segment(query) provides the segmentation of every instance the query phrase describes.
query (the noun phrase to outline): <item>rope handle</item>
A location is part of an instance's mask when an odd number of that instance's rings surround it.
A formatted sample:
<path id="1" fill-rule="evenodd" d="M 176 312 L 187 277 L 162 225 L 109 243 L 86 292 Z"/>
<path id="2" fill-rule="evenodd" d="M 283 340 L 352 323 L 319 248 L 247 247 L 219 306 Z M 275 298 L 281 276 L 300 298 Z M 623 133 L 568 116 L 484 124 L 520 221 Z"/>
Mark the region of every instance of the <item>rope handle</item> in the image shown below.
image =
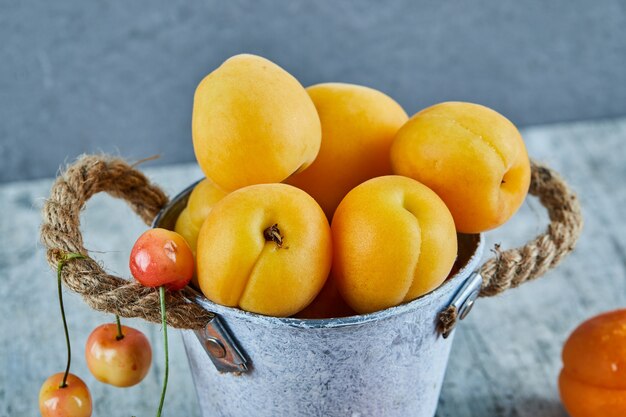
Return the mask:
<path id="1" fill-rule="evenodd" d="M 582 230 L 583 222 L 580 204 L 576 195 L 558 173 L 544 165 L 531 160 L 531 180 L 529 194 L 537 197 L 548 213 L 550 222 L 546 230 L 522 247 L 501 251 L 498 244 L 494 249 L 496 256 L 486 261 L 479 270 L 483 280 L 479 297 L 489 297 L 499 294 L 508 289 L 517 287 L 525 282 L 536 279 L 559 264 L 565 256 L 573 250 Z M 444 334 L 449 334 L 457 322 L 458 311 L 455 306 L 450 306 L 439 314 L 439 330 Z"/>
<path id="2" fill-rule="evenodd" d="M 63 270 L 63 280 L 67 287 L 80 294 L 88 305 L 93 309 L 126 317 L 138 317 L 154 323 L 161 323 L 159 293 L 153 288 L 147 288 L 136 282 L 108 274 L 97 262 L 89 257 L 80 230 L 80 212 L 91 197 L 100 192 L 106 192 L 111 196 L 125 200 L 148 226 L 169 199 L 158 186 L 151 184 L 142 172 L 121 159 L 107 156 L 83 155 L 57 178 L 52 187 L 50 197 L 44 204 L 41 231 L 41 240 L 47 251 L 48 264 L 54 269 L 67 253 L 79 253 L 85 255 L 86 259 L 76 259 L 66 264 Z M 173 292 L 166 292 L 167 322 L 171 327 L 198 329 L 204 327 L 214 315 L 190 301 L 191 295 L 186 289 Z"/>
<path id="3" fill-rule="evenodd" d="M 80 230 L 80 213 L 89 198 L 103 191 L 114 197 L 124 199 L 130 206 L 148 225 L 169 200 L 159 187 L 151 183 L 138 169 L 119 158 L 107 156 L 84 155 L 66 169 L 53 184 L 50 197 L 44 204 L 41 240 L 47 251 L 47 261 L 55 269 L 66 253 L 79 253 L 85 255 L 86 259 L 76 259 L 66 265 L 63 271 L 63 279 L 67 287 L 82 295 L 87 304 L 94 309 L 126 317 L 139 317 L 154 323 L 161 323 L 158 292 L 132 281 L 107 274 L 99 264 L 88 256 Z M 483 280 L 480 296 L 492 296 L 536 278 L 555 266 L 573 249 L 582 229 L 582 218 L 579 202 L 572 191 L 556 172 L 545 166 L 532 162 L 530 194 L 536 196 L 547 210 L 551 221 L 546 231 L 522 247 L 503 251 L 496 247 L 496 256 L 480 267 Z M 202 329 L 214 315 L 191 301 L 193 295 L 184 288 L 180 291 L 167 293 L 167 324 L 175 328 Z M 448 309 L 441 313 L 439 318 L 441 330 L 451 329 L 457 321 L 456 311 Z"/>

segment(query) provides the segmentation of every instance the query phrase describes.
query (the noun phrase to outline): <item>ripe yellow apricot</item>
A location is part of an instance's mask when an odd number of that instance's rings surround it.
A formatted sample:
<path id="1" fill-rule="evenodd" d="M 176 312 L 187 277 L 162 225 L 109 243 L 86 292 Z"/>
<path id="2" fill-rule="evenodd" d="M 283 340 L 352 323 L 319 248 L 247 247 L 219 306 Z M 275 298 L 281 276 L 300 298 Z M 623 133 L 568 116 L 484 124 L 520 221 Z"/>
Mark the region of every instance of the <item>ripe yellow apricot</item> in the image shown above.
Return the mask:
<path id="1" fill-rule="evenodd" d="M 458 231 L 465 233 L 476 233 L 497 227 L 507 221 L 520 207 L 528 191 L 530 180 L 530 164 L 523 140 L 516 127 L 507 119 L 495 111 L 480 105 L 461 102 L 446 102 L 424 109 L 412 117 L 398 132 L 391 147 L 391 161 L 395 173 L 416 179 L 434 190 L 444 201 L 452 213 Z"/>
<path id="2" fill-rule="evenodd" d="M 306 307 L 316 296 L 323 286 L 329 273 L 332 256 L 332 244 L 329 224 L 322 210 L 312 197 L 298 188 L 284 184 L 262 184 L 245 187 L 231 193 L 216 204 L 202 226 L 198 239 L 197 253 L 198 279 L 201 290 L 208 299 L 226 306 L 236 306 L 247 311 L 274 316 L 291 316 Z"/>
<path id="3" fill-rule="evenodd" d="M 195 93 L 192 118 L 192 133 L 194 150 L 198 162 L 207 177 L 224 190 L 229 191 L 251 184 L 280 182 L 295 172 L 309 166 L 318 153 L 321 141 L 321 130 L 319 118 L 311 99 L 298 81 L 279 66 L 264 58 L 252 55 L 237 55 L 227 60 L 200 82 Z"/>
<path id="4" fill-rule="evenodd" d="M 187 204 L 187 208 L 189 212 L 190 219 L 199 229 L 215 204 L 227 195 L 227 193 L 214 184 L 207 178 L 205 178 L 196 185 L 190 195 Z"/>
<path id="5" fill-rule="evenodd" d="M 368 313 L 410 301 L 438 287 L 448 276 L 457 255 L 457 239 L 453 218 L 443 201 L 429 188 L 410 178 L 398 176 L 385 176 L 369 180 L 350 191 L 338 206 L 331 225 L 333 240 L 333 263 L 332 274 L 336 278 L 339 291 L 349 306 L 359 313 Z"/>
<path id="6" fill-rule="evenodd" d="M 285 182 L 303 189 L 315 198 L 330 220 L 340 201 L 350 190 L 368 179 L 392 173 L 389 154 L 392 141 L 397 131 L 409 118 L 400 105 L 387 95 L 374 89 L 362 86 L 342 83 L 325 83 L 308 87 L 307 91 L 313 101 L 320 118 L 322 129 L 322 141 L 319 153 L 315 160 L 307 169 L 288 178 Z"/>
<path id="7" fill-rule="evenodd" d="M 195 260 L 196 256 L 197 240 L 200 229 L 206 218 L 215 204 L 228 194 L 220 189 L 208 179 L 205 178 L 196 185 L 190 194 L 186 207 L 182 210 L 177 219 L 175 226 L 175 231 L 181 235 L 185 239 L 193 253 Z M 191 283 L 197 288 L 199 287 L 196 270 L 195 268 Z"/>
<path id="8" fill-rule="evenodd" d="M 219 188 L 209 180 L 205 178 L 195 186 L 190 195 L 185 209 L 180 213 L 175 226 L 175 231 L 184 237 L 194 254 L 196 253 L 197 237 L 201 226 L 215 204 L 228 194 Z"/>
<path id="9" fill-rule="evenodd" d="M 176 222 L 174 231 L 181 235 L 185 239 L 195 257 L 197 242 L 197 238 L 200 228 L 192 221 L 190 216 L 188 206 L 182 210 L 178 217 Z"/>
<path id="10" fill-rule="evenodd" d="M 559 389 L 562 401 L 569 414 L 573 417 L 616 417 L 626 415 L 626 308 L 605 313 L 594 317 L 581 324 L 569 337 L 564 346 L 562 355 L 563 367 L 559 377 Z"/>

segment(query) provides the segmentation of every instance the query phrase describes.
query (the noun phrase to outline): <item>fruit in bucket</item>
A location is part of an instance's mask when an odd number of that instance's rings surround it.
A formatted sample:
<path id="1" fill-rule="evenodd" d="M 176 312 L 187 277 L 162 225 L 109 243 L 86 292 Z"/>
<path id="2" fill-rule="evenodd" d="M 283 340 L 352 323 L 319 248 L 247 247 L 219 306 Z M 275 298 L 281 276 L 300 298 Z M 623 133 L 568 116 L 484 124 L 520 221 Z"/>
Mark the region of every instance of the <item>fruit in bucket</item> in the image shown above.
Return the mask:
<path id="1" fill-rule="evenodd" d="M 436 192 L 446 204 L 453 216 L 458 231 L 465 233 L 478 233 L 502 225 L 518 210 L 527 194 L 530 182 L 530 165 L 524 142 L 516 127 L 507 119 L 495 111 L 480 105 L 461 102 L 447 102 L 432 106 L 417 113 L 398 131 L 391 148 L 391 159 L 394 172 L 418 180 Z"/>
<path id="2" fill-rule="evenodd" d="M 368 179 L 392 173 L 389 152 L 393 138 L 398 130 L 409 118 L 400 105 L 387 95 L 374 89 L 358 85 L 339 83 L 326 83 L 312 86 L 306 89 L 314 103 L 320 118 L 322 129 L 322 141 L 319 153 L 315 160 L 307 169 L 288 178 L 285 182 L 303 189 L 315 198 L 330 219 L 341 200 L 350 190 Z"/>
<path id="3" fill-rule="evenodd" d="M 342 298 L 337 288 L 336 280 L 331 274 L 327 279 L 325 285 L 314 300 L 303 310 L 297 313 L 294 317 L 306 319 L 316 319 L 337 318 L 358 315 Z"/>
<path id="4" fill-rule="evenodd" d="M 194 254 L 196 250 L 198 233 L 204 221 L 215 204 L 228 194 L 207 179 L 202 179 L 194 188 L 190 195 L 186 206 L 180 214 L 175 225 L 175 231 L 184 237 Z"/>
<path id="5" fill-rule="evenodd" d="M 332 250 L 330 229 L 324 213 L 315 200 L 302 190 L 286 184 L 260 184 L 246 187 L 233 192 L 224 198 L 215 205 L 200 230 L 197 249 L 198 280 L 201 290 L 208 299 L 226 306 L 238 307 L 251 312 L 275 316 L 291 316 L 306 307 L 315 297 L 323 286 L 330 270 Z"/>
<path id="6" fill-rule="evenodd" d="M 207 177 L 226 192 L 252 184 L 279 182 L 310 165 L 318 153 L 321 141 L 320 121 L 312 101 L 300 83 L 279 66 L 264 58 L 252 55 L 237 55 L 229 59 L 200 82 L 195 93 L 192 118 L 192 132 L 194 151 L 199 164 Z"/>
<path id="7" fill-rule="evenodd" d="M 574 330 L 565 343 L 562 354 L 563 368 L 559 377 L 559 388 L 562 401 L 571 417 L 621 417 L 626 415 L 626 308 L 602 314 L 587 320 Z"/>
<path id="8" fill-rule="evenodd" d="M 129 387 L 137 384 L 142 381 L 147 374 L 151 365 L 152 353 L 150 343 L 144 334 L 136 329 L 121 324 L 117 316 L 117 324 L 110 323 L 101 325 L 92 331 L 87 340 L 85 352 L 87 366 L 96 379 L 101 382 L 120 387 Z"/>
<path id="9" fill-rule="evenodd" d="M 332 274 L 336 278 L 339 291 L 349 306 L 359 313 L 369 313 L 410 301 L 438 287 L 449 274 L 457 255 L 457 238 L 453 218 L 443 201 L 429 188 L 412 179 L 399 176 L 385 176 L 369 180 L 350 191 L 337 208 L 331 226 L 334 247 Z"/>

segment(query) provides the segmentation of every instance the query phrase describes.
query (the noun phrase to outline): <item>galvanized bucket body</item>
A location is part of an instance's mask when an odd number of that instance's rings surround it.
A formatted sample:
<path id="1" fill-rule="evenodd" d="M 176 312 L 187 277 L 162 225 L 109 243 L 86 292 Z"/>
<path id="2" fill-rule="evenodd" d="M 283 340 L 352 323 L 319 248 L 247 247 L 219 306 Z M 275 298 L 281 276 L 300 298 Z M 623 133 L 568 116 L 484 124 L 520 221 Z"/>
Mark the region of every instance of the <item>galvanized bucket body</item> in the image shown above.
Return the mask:
<path id="1" fill-rule="evenodd" d="M 312 416 L 387 417 L 434 417 L 454 334 L 444 339 L 437 328 L 438 314 L 453 302 L 459 306 L 470 306 L 480 285 L 480 277 L 473 274 L 480 260 L 483 244 L 481 236 L 461 236 L 460 246 L 465 251 L 462 269 L 436 290 L 407 304 L 370 314 L 338 319 L 313 320 L 267 317 L 215 304 L 200 296 L 195 300 L 208 310 L 216 313 L 247 361 L 247 371 L 240 374 L 218 371 L 201 340 L 207 335 L 187 330 L 182 333 L 203 417 L 308 417 Z M 183 201 L 179 196 L 154 223 L 167 228 Z"/>

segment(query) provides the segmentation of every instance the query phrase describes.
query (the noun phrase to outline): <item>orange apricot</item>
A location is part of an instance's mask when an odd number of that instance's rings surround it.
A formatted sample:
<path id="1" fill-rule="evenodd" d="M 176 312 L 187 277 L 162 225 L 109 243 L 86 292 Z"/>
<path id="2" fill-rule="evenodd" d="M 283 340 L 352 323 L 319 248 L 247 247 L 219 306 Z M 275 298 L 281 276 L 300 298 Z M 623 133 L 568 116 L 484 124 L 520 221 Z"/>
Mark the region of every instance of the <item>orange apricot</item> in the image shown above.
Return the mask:
<path id="1" fill-rule="evenodd" d="M 197 237 L 201 225 L 197 226 L 191 219 L 188 207 L 182 210 L 178 217 L 176 222 L 174 231 L 182 236 L 188 244 L 195 257 L 196 248 L 197 244 Z"/>
<path id="2" fill-rule="evenodd" d="M 195 256 L 197 241 L 197 236 L 204 221 L 210 212 L 213 206 L 227 194 L 209 180 L 205 178 L 196 185 L 190 194 L 186 207 L 179 215 L 175 227 L 175 231 L 183 236 L 189 245 Z"/>
<path id="3" fill-rule="evenodd" d="M 359 313 L 368 313 L 410 301 L 438 287 L 449 274 L 457 255 L 457 237 L 452 216 L 443 201 L 429 188 L 412 179 L 399 176 L 385 176 L 369 180 L 350 191 L 338 206 L 331 225 L 334 251 L 332 273 L 337 280 L 337 285 L 340 293 L 349 306 Z"/>
<path id="4" fill-rule="evenodd" d="M 315 299 L 304 309 L 294 316 L 298 318 L 309 319 L 321 319 L 345 317 L 358 314 L 342 299 L 337 287 L 336 280 L 331 274 L 326 281 L 325 285 Z"/>
<path id="5" fill-rule="evenodd" d="M 563 363 L 563 368 L 559 377 L 559 388 L 563 404 L 572 417 L 614 417 L 626 415 L 626 308 L 598 315 L 582 323 L 569 337 L 564 346 L 562 355 Z"/>
<path id="6" fill-rule="evenodd" d="M 312 197 L 298 188 L 284 184 L 262 184 L 245 187 L 231 193 L 216 204 L 206 219 L 199 233 L 197 251 L 198 280 L 201 290 L 207 298 L 222 305 L 237 307 L 247 311 L 274 316 L 291 316 L 311 303 L 323 286 L 329 273 L 332 255 L 330 227 L 322 210 Z"/>
<path id="7" fill-rule="evenodd" d="M 561 399 L 568 413 L 572 417 L 622 417 L 626 416 L 626 390 L 617 390 L 594 386 L 580 381 L 573 377 L 566 371 L 562 370 L 559 376 L 559 388 Z"/>
<path id="8" fill-rule="evenodd" d="M 306 88 L 316 108 L 320 118 L 322 130 L 322 140 L 319 154 L 315 160 L 307 169 L 288 178 L 285 182 L 303 189 L 315 198 L 330 220 L 340 201 L 350 190 L 368 179 L 392 173 L 389 154 L 392 141 L 397 131 L 409 118 L 400 105 L 387 95 L 374 89 L 362 86 L 342 83 L 323 83 Z"/>
<path id="9" fill-rule="evenodd" d="M 195 91 L 192 118 L 192 136 L 195 155 L 205 175 L 221 188 L 228 191 L 252 184 L 280 182 L 292 174 L 309 166 L 318 154 L 321 141 L 321 128 L 317 112 L 310 98 L 300 83 L 286 71 L 269 60 L 258 56 L 244 54 L 232 57 L 202 80 Z"/>
<path id="10" fill-rule="evenodd" d="M 447 102 L 435 105 L 417 113 L 398 131 L 391 148 L 391 159 L 394 173 L 416 179 L 435 191 L 447 205 L 454 218 L 457 230 L 463 233 L 476 233 L 495 228 L 504 223 L 519 209 L 528 191 L 530 180 L 530 163 L 522 137 L 516 127 L 507 119 L 495 111 L 480 105 L 461 102 Z"/>

